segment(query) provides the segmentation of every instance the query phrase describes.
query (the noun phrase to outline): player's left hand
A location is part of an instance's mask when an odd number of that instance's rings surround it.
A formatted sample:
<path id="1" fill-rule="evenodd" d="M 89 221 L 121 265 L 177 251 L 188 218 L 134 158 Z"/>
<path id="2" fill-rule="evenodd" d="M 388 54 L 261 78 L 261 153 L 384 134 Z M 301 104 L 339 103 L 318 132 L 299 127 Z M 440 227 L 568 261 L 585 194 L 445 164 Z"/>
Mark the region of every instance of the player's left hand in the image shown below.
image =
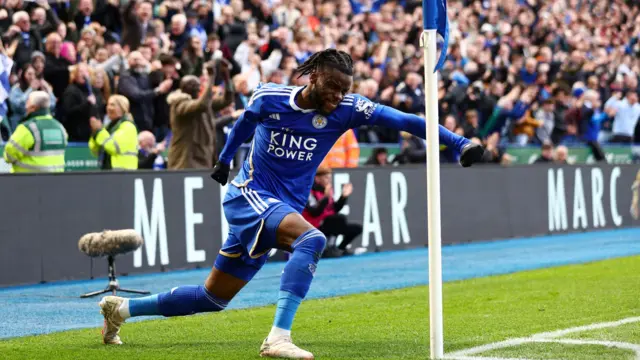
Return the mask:
<path id="1" fill-rule="evenodd" d="M 211 178 L 218 182 L 223 186 L 227 184 L 229 173 L 230 168 L 228 164 L 221 163 L 219 160 L 215 165 L 213 169 L 213 171 L 211 175 Z"/>

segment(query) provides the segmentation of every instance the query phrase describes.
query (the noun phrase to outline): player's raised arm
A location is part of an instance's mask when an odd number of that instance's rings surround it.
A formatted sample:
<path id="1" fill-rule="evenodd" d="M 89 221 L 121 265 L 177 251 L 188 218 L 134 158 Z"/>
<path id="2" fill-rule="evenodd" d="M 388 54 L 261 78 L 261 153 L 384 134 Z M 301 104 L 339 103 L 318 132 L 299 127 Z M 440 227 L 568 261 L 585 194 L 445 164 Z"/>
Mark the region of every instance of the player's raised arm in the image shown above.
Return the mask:
<path id="1" fill-rule="evenodd" d="M 214 167 L 211 177 L 223 185 L 227 184 L 231 160 L 240 146 L 253 134 L 260 119 L 260 110 L 262 102 L 262 98 L 252 99 L 249 100 L 249 105 L 235 123 L 229 135 L 229 137 L 221 153 L 218 161 Z"/>
<path id="2" fill-rule="evenodd" d="M 219 157 L 219 162 L 229 165 L 238 148 L 254 133 L 258 121 L 255 113 L 253 113 L 251 109 L 246 109 L 240 116 L 234 125 L 229 135 L 229 137 Z"/>
<path id="3" fill-rule="evenodd" d="M 403 112 L 388 106 L 381 106 L 379 115 L 376 120 L 375 125 L 382 126 L 402 131 L 408 132 L 423 139 L 426 137 L 426 123 L 425 119 L 413 114 Z M 441 125 L 439 125 L 439 142 L 460 150 L 471 141 L 464 137 L 456 134 L 450 131 Z"/>
<path id="4" fill-rule="evenodd" d="M 410 133 L 423 139 L 426 137 L 426 123 L 424 119 L 416 115 L 403 112 L 390 107 L 375 103 L 363 97 L 358 95 L 354 104 L 351 127 L 357 127 L 363 125 L 374 125 L 386 127 L 400 131 L 405 131 Z M 474 162 L 481 162 L 484 156 L 485 151 L 482 146 L 472 143 L 469 139 L 458 135 L 439 125 L 439 142 L 456 151 L 460 156 L 460 163 L 465 167 L 471 166 Z"/>

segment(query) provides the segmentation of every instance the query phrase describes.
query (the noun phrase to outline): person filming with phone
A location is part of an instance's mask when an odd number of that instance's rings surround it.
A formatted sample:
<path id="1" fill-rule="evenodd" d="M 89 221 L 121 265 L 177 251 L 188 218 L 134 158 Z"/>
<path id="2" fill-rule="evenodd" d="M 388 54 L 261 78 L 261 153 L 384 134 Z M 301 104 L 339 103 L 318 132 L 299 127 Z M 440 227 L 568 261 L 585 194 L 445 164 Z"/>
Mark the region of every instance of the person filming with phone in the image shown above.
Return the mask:
<path id="1" fill-rule="evenodd" d="M 332 172 L 331 168 L 321 165 L 318 169 L 314 179 L 314 183 L 304 210 L 302 215 L 309 223 L 317 228 L 328 238 L 335 236 L 343 235 L 343 239 L 338 246 L 331 246 L 327 245 L 323 254 L 323 258 L 333 257 L 337 257 L 354 254 L 347 247 L 356 237 L 362 233 L 362 226 L 358 224 L 348 222 L 346 216 L 338 213 L 346 203 L 353 190 L 353 185 L 349 183 L 343 185 L 341 191 L 341 195 L 337 201 L 334 201 L 334 192 L 332 188 Z"/>

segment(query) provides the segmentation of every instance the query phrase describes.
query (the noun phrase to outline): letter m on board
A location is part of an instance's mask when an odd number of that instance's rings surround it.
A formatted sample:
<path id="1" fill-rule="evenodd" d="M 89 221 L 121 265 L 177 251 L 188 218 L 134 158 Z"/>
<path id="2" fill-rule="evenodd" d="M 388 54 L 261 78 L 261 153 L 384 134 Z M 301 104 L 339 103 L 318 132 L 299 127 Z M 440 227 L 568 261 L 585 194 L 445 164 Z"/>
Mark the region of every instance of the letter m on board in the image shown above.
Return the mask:
<path id="1" fill-rule="evenodd" d="M 565 192 L 563 169 L 557 169 L 557 177 L 554 176 L 554 169 L 550 168 L 548 171 L 548 221 L 549 231 L 554 231 L 567 230 L 568 226 Z"/>
<path id="2" fill-rule="evenodd" d="M 148 266 L 155 266 L 156 257 L 156 253 L 159 248 L 160 254 L 160 262 L 163 266 L 169 264 L 169 259 L 164 204 L 162 179 L 155 178 L 153 185 L 150 217 L 149 215 L 143 179 L 135 179 L 134 200 L 134 229 L 144 238 L 144 245 L 134 252 L 134 267 L 138 268 L 142 266 L 142 254 L 143 248 L 146 253 L 147 262 Z"/>

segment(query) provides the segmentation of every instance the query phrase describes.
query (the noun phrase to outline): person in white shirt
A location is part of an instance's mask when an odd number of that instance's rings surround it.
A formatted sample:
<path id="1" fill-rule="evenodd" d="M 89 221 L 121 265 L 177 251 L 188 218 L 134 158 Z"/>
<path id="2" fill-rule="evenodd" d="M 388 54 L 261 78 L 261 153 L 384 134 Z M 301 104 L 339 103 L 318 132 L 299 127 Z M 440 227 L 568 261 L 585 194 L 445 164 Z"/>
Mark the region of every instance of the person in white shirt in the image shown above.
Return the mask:
<path id="1" fill-rule="evenodd" d="M 632 143 L 636 125 L 640 116 L 640 105 L 638 102 L 638 95 L 635 90 L 628 90 L 624 99 L 620 99 L 620 94 L 612 96 L 605 104 L 605 111 L 610 117 L 614 117 L 612 132 L 613 137 L 610 141 L 614 143 Z"/>

